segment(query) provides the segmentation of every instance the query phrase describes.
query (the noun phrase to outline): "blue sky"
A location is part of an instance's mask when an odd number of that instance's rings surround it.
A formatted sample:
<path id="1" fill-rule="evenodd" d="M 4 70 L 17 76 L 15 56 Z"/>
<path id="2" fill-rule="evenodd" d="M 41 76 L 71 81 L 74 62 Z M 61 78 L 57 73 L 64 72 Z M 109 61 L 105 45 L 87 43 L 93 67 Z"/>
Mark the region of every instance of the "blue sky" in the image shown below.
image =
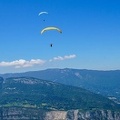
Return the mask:
<path id="1" fill-rule="evenodd" d="M 0 0 L 0 73 L 13 72 L 21 72 L 28 71 L 45 69 L 50 68 L 63 68 L 70 67 L 68 68 L 86 69 L 107 70 L 120 69 L 120 7 L 120 1 L 116 0 L 18 0 Z M 64 32 L 61 34 L 55 31 L 48 31 L 41 35 L 40 32 L 43 28 L 49 26 L 56 26 Z M 40 11 L 47 11 L 49 15 L 45 15 L 38 16 Z M 53 48 L 50 47 L 50 43 L 53 43 Z"/>

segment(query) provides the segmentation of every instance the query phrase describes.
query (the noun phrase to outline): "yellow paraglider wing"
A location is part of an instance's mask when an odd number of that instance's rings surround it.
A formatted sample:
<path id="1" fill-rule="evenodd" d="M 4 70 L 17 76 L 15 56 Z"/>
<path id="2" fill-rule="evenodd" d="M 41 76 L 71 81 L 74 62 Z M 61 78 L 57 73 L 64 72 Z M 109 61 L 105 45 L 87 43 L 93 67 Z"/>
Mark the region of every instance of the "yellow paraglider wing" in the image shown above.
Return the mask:
<path id="1" fill-rule="evenodd" d="M 47 31 L 52 30 L 56 30 L 61 33 L 62 33 L 62 30 L 58 29 L 60 28 L 54 27 L 47 27 L 45 28 L 41 31 L 41 35 L 42 34 Z"/>

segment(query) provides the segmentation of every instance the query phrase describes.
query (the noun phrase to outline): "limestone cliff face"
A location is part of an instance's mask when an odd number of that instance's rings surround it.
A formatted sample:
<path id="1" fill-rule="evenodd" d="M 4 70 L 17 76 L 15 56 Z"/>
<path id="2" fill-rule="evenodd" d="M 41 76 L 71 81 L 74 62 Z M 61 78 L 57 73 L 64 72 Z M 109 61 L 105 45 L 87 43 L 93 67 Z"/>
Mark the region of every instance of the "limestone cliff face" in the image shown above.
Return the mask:
<path id="1" fill-rule="evenodd" d="M 104 110 L 91 110 L 87 111 L 79 110 L 60 111 L 47 111 L 38 109 L 30 108 L 14 107 L 8 107 L 4 108 L 0 108 L 0 120 L 19 120 L 17 119 L 21 120 L 25 119 L 26 120 L 120 120 L 120 112 L 116 111 Z"/>
<path id="2" fill-rule="evenodd" d="M 68 111 L 67 114 L 66 118 L 68 118 L 65 120 L 120 120 L 120 112 L 118 112 L 107 110 L 97 110 L 83 111 L 73 110 L 75 111 Z"/>

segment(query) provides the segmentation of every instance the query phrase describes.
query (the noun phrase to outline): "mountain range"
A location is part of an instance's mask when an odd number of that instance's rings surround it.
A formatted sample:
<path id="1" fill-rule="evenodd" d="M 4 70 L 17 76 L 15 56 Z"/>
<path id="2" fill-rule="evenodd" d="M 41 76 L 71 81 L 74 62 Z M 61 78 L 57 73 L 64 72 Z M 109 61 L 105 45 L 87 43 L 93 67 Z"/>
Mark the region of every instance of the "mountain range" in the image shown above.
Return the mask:
<path id="1" fill-rule="evenodd" d="M 64 69 L 49 69 L 37 71 L 33 71 L 21 73 L 15 73 L 1 74 L 0 76 L 4 77 L 2 78 L 15 77 L 33 77 L 37 78 L 51 81 L 61 83 L 66 85 L 70 85 L 84 88 L 93 92 L 99 94 L 106 96 L 110 99 L 114 100 L 115 102 L 119 104 L 120 102 L 120 86 L 119 88 L 120 82 L 120 70 L 116 70 L 104 71 L 96 70 L 78 69 L 74 69 L 66 68 Z"/>

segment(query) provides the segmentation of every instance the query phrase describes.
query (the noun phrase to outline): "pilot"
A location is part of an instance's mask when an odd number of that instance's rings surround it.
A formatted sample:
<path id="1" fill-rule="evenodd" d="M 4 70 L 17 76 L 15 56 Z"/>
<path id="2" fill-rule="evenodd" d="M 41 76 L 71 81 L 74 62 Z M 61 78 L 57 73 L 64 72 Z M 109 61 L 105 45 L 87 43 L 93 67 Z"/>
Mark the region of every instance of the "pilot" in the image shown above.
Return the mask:
<path id="1" fill-rule="evenodd" d="M 51 47 L 54 45 L 51 43 L 50 46 Z"/>

